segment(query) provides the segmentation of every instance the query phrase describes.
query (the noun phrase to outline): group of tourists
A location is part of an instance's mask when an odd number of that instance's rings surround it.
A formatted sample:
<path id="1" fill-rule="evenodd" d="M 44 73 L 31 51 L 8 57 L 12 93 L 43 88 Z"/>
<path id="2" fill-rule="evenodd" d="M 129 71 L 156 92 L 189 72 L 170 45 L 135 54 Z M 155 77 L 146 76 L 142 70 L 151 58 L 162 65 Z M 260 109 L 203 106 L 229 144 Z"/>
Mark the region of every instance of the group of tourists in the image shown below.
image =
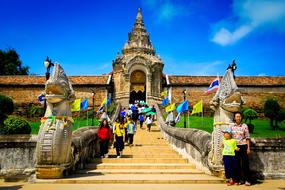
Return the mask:
<path id="1" fill-rule="evenodd" d="M 98 129 L 98 135 L 100 147 L 100 158 L 108 158 L 108 153 L 109 145 L 113 140 L 113 144 L 116 149 L 117 158 L 120 158 L 122 156 L 124 147 L 126 145 L 133 146 L 134 136 L 137 130 L 137 123 L 139 122 L 141 130 L 145 121 L 148 131 L 151 131 L 151 127 L 153 120 L 153 116 L 146 113 L 144 115 L 142 112 L 146 107 L 145 105 L 135 104 L 137 105 L 130 104 L 130 105 L 127 111 L 124 107 L 121 111 L 119 115 L 113 124 L 111 124 L 111 121 L 104 110 L 100 119 L 100 126 Z M 154 107 L 150 111 L 156 111 Z"/>
<path id="2" fill-rule="evenodd" d="M 153 106 L 150 108 L 145 104 L 135 103 L 137 104 L 130 104 L 128 109 L 127 111 L 124 107 L 120 113 L 123 118 L 128 117 L 132 118 L 132 119 L 137 126 L 137 122 L 139 122 L 140 126 L 140 130 L 141 129 L 143 128 L 143 124 L 145 123 L 149 132 L 151 131 L 151 127 L 153 122 L 155 118 L 156 110 L 154 106 Z M 150 109 L 147 112 L 144 112 L 142 111 L 146 109 Z M 148 113 L 152 113 L 152 115 L 150 114 Z"/>
<path id="3" fill-rule="evenodd" d="M 248 128 L 246 124 L 241 123 L 242 117 L 241 112 L 234 113 L 234 123 L 230 123 L 229 127 L 223 131 L 224 135 L 223 143 L 222 144 L 223 150 L 222 152 L 225 171 L 225 175 L 227 180 L 227 185 L 235 185 L 244 184 L 248 186 L 251 185 L 250 178 L 249 164 L 250 144 L 250 136 Z M 150 131 L 153 117 L 149 115 L 145 118 L 141 111 L 135 107 L 131 107 L 127 110 L 123 109 L 115 121 L 112 127 L 110 125 L 107 118 L 103 118 L 100 125 L 98 129 L 98 136 L 100 140 L 100 154 L 101 158 L 108 157 L 108 152 L 109 144 L 112 140 L 114 135 L 114 147 L 116 148 L 116 152 L 117 158 L 121 157 L 125 145 L 129 145 L 131 147 L 133 144 L 134 136 L 136 132 L 137 120 L 140 124 L 140 128 L 142 128 L 145 121 L 148 129 L 146 130 Z"/>
<path id="4" fill-rule="evenodd" d="M 247 186 L 251 185 L 249 165 L 249 159 L 248 157 L 250 153 L 250 136 L 248 128 L 246 124 L 241 123 L 242 117 L 241 112 L 234 113 L 234 123 L 231 123 L 229 127 L 223 131 L 224 135 L 223 143 L 222 144 L 223 150 L 222 152 L 225 171 L 225 175 L 227 180 L 227 185 L 235 185 L 244 184 Z"/>

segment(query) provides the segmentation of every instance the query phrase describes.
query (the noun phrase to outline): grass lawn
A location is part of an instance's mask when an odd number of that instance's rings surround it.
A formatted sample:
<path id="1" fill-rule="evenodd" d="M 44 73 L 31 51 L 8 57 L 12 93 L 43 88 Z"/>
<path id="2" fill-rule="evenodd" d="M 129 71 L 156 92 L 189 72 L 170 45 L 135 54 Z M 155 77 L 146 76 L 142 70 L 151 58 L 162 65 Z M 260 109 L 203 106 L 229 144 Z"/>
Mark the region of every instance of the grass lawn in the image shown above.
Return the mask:
<path id="1" fill-rule="evenodd" d="M 282 122 L 279 129 L 274 131 L 269 125 L 269 120 L 267 119 L 256 119 L 258 120 L 253 120 L 252 122 L 255 126 L 254 132 L 252 134 L 251 132 L 251 137 L 268 137 L 275 138 L 280 137 L 285 138 L 285 122 Z M 197 116 L 191 116 L 189 117 L 189 121 L 188 123 L 188 118 L 186 115 L 186 127 L 189 128 L 194 128 L 206 131 L 210 133 L 212 133 L 213 129 L 213 117 L 202 117 L 204 118 Z M 85 119 L 80 119 L 79 125 L 76 117 L 74 125 L 73 126 L 73 131 L 81 127 L 83 127 L 87 126 L 87 120 Z M 37 134 L 39 130 L 40 125 L 40 121 L 36 122 L 30 122 L 30 124 L 32 128 L 32 134 Z M 184 126 L 184 117 L 182 114 L 181 120 L 175 126 L 183 128 Z M 88 125 L 91 126 L 92 122 L 92 118 L 88 118 Z M 94 121 L 96 127 L 99 123 L 99 122 L 96 118 Z"/>
<path id="2" fill-rule="evenodd" d="M 72 130 L 74 131 L 75 130 L 81 127 L 83 127 L 87 126 L 87 119 L 80 119 L 80 121 L 79 123 L 77 119 L 75 119 L 74 122 Z M 39 128 L 41 124 L 41 122 L 39 121 L 37 122 L 30 122 L 31 128 L 32 126 L 32 130 L 31 134 L 38 134 Z M 89 118 L 88 121 L 88 126 L 91 126 L 92 124 L 92 118 Z M 96 126 L 100 123 L 99 122 L 96 118 L 94 121 L 95 126 Z"/>
<path id="3" fill-rule="evenodd" d="M 270 126 L 269 125 L 269 120 L 267 119 L 257 119 L 252 121 L 252 122 L 255 126 L 253 133 L 250 133 L 251 137 L 271 137 L 276 138 L 280 137 L 285 138 L 285 122 L 280 123 L 279 126 L 280 128 L 277 130 L 272 130 Z M 186 127 L 189 128 L 194 128 L 206 131 L 210 133 L 212 133 L 213 129 L 213 118 L 211 117 L 204 117 L 202 120 L 202 117 L 196 116 L 191 116 L 189 117 L 189 121 L 188 123 L 188 118 L 186 115 Z M 178 122 L 176 126 L 179 127 L 183 128 L 184 126 L 184 116 L 182 116 L 180 121 Z"/>

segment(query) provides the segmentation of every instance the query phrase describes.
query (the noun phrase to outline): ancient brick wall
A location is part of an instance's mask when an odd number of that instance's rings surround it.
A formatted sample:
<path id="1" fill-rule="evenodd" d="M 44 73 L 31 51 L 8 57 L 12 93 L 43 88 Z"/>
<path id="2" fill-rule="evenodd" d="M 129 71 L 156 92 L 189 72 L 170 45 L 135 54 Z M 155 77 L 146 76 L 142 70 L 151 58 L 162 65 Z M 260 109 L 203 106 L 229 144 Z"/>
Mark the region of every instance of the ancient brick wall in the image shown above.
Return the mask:
<path id="1" fill-rule="evenodd" d="M 239 89 L 245 101 L 245 106 L 252 108 L 253 108 L 259 112 L 262 112 L 264 105 L 265 101 L 269 98 L 271 97 L 276 99 L 279 103 L 282 108 L 285 108 L 285 87 L 280 86 L 280 87 L 276 86 L 276 87 L 267 86 L 263 87 L 256 87 L 240 86 Z M 186 98 L 189 102 L 189 106 L 191 107 L 200 100 L 203 99 L 203 105 L 205 109 L 209 111 L 209 103 L 214 95 L 216 93 L 213 93 L 208 95 L 204 95 L 204 92 L 207 90 L 208 86 L 197 87 L 189 86 L 173 86 L 172 89 L 172 102 L 178 103 L 182 102 L 184 97 L 183 92 L 184 88 L 187 91 Z"/>
<path id="2" fill-rule="evenodd" d="M 2 94 L 8 96 L 12 98 L 15 106 L 14 113 L 24 116 L 27 114 L 27 110 L 31 105 L 32 104 L 40 104 L 38 100 L 38 97 L 44 89 L 44 85 L 40 86 L 16 86 L 12 85 L 14 86 L 4 86 L 6 87 L 1 86 L 0 89 L 0 94 Z M 95 86 L 91 87 L 77 86 L 73 86 L 73 88 L 75 92 L 76 98 L 80 98 L 82 99 L 89 98 L 88 103 L 90 108 L 91 106 L 92 108 L 92 93 L 91 89 L 95 89 L 95 96 L 94 98 L 95 110 L 98 109 L 101 103 L 106 96 L 107 95 L 107 91 L 106 86 Z"/>
<path id="3" fill-rule="evenodd" d="M 285 108 L 285 77 L 237 77 L 236 81 L 246 103 L 245 106 L 251 107 L 255 109 L 259 112 L 262 112 L 263 106 L 267 98 L 272 97 L 277 99 L 281 107 Z M 12 97 L 18 112 L 23 112 L 22 108 L 30 104 L 39 104 L 37 98 L 44 89 L 45 78 L 38 76 L 0 76 L 0 94 L 3 94 Z M 89 98 L 89 106 L 92 106 L 92 89 L 95 89 L 96 94 L 95 97 L 95 106 L 97 110 L 104 98 L 107 94 L 107 87 L 109 92 L 113 87 L 116 95 L 127 96 L 121 92 L 129 93 L 124 90 L 127 85 L 123 81 L 122 75 L 121 78 L 114 74 L 112 79 L 113 83 L 108 83 L 108 77 L 111 75 L 97 76 L 70 76 L 77 99 L 78 98 Z M 169 76 L 168 84 L 165 88 L 172 86 L 172 102 L 179 103 L 183 101 L 183 90 L 186 89 L 187 93 L 186 97 L 189 101 L 189 106 L 191 107 L 203 97 L 203 103 L 206 113 L 211 112 L 209 108 L 209 103 L 215 93 L 206 96 L 202 96 L 209 86 L 210 81 L 216 77 L 210 76 Z M 121 86 L 121 88 L 114 88 L 114 86 Z M 120 89 L 124 91 L 117 91 Z"/>

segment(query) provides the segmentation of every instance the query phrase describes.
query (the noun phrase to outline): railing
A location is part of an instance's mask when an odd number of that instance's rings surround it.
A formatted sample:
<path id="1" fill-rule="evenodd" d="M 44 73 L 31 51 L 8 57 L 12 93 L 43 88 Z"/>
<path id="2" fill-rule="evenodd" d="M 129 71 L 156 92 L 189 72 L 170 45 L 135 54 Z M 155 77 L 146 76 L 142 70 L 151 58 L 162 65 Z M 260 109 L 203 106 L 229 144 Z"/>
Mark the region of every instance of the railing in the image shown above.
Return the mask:
<path id="1" fill-rule="evenodd" d="M 97 128 L 95 127 L 83 127 L 73 132 L 72 137 L 72 145 L 73 159 L 74 161 L 72 170 L 82 169 L 84 168 L 86 163 L 87 163 L 92 159 L 98 154 L 100 150 L 99 147 L 99 143 L 97 135 Z M 115 122 L 114 121 L 120 113 L 120 108 L 121 108 L 120 104 L 118 104 L 115 111 L 111 117 L 111 122 Z"/>
<path id="2" fill-rule="evenodd" d="M 208 132 L 196 129 L 192 129 L 186 128 L 188 129 L 172 127 L 168 125 L 166 125 L 163 117 L 161 111 L 157 105 L 156 106 L 157 114 L 157 119 L 162 132 L 163 132 L 165 139 L 169 141 L 173 148 L 177 151 L 184 157 L 191 161 L 191 162 L 195 163 L 196 167 L 202 170 L 207 173 L 213 173 L 212 169 L 209 167 L 208 160 L 208 155 L 211 149 L 211 136 Z"/>
<path id="3" fill-rule="evenodd" d="M 181 128 L 177 128 L 166 125 L 164 119 L 158 106 L 156 105 L 157 114 L 158 122 L 166 140 L 171 144 L 173 148 L 186 158 L 195 164 L 197 168 L 215 175 L 221 174 L 221 172 L 212 167 L 208 159 L 211 148 L 211 142 L 212 136 L 208 132 L 196 129 L 186 128 L 188 129 Z M 285 138 L 251 138 L 251 153 L 249 157 L 250 168 L 251 172 L 251 176 L 256 179 L 272 179 L 270 178 L 279 179 L 285 179 Z"/>

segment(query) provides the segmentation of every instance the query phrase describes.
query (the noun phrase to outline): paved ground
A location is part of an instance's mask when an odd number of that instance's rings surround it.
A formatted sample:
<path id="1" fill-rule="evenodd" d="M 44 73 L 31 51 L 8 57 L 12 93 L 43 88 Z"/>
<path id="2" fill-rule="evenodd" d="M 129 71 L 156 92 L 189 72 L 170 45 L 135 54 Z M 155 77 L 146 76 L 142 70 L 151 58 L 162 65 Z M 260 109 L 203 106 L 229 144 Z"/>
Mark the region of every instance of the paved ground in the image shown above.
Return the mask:
<path id="1" fill-rule="evenodd" d="M 181 190 L 203 190 L 207 189 L 214 190 L 247 190 L 247 189 L 251 190 L 255 189 L 262 190 L 285 190 L 285 180 L 267 180 L 262 183 L 247 187 L 243 185 L 237 186 L 228 186 L 224 184 L 156 184 L 98 184 L 38 184 L 12 183 L 0 184 L 0 190 L 141 190 L 145 189 L 150 190 L 148 189 L 155 190 L 170 190 L 174 189 Z"/>

